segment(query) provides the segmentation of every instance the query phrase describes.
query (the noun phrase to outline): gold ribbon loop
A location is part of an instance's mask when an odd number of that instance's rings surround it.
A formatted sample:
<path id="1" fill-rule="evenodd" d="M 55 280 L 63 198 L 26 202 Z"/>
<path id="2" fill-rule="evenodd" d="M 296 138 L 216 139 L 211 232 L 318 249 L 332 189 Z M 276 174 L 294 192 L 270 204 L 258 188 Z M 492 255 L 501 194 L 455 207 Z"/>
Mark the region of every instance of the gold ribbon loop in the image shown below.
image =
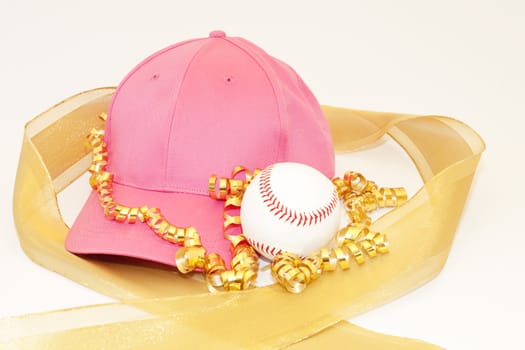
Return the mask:
<path id="1" fill-rule="evenodd" d="M 438 347 L 416 341 L 385 336 L 363 330 L 341 320 L 357 315 L 407 293 L 432 279 L 441 269 L 446 260 L 463 207 L 484 145 L 479 136 L 467 126 L 450 118 L 361 111 L 330 107 L 323 108 L 329 122 L 335 147 L 338 152 L 349 152 L 371 143 L 387 133 L 397 141 L 413 160 L 425 183 L 418 193 L 403 205 L 377 220 L 368 229 L 372 232 L 386 232 L 396 245 L 388 257 L 347 272 L 336 271 L 327 274 L 299 297 L 284 292 L 274 286 L 255 288 L 239 293 L 203 293 L 204 283 L 152 266 L 138 266 L 99 260 L 95 261 L 67 253 L 62 246 L 68 229 L 60 215 L 55 195 L 88 169 L 84 137 L 93 128 L 100 129 L 103 123 L 95 117 L 98 112 L 107 108 L 114 88 L 105 88 L 91 91 L 73 97 L 38 117 L 26 127 L 14 194 L 14 216 L 22 248 L 33 260 L 84 285 L 123 301 L 119 303 L 72 309 L 0 320 L 0 348 L 32 349 L 37 348 L 111 348 L 117 350 L 127 347 L 190 348 L 329 348 L 336 346 L 410 350 L 433 349 Z M 345 245 L 355 258 L 360 250 L 350 240 Z M 214 261 L 213 265 L 220 276 L 225 267 Z M 147 212 L 140 207 L 138 218 L 142 223 Z M 382 238 L 376 235 L 374 239 L 378 253 Z M 236 320 L 233 328 L 225 319 Z M 205 261 L 214 258 L 210 253 Z M 214 280 L 217 275 L 206 275 Z M 116 315 L 111 321 L 108 315 Z"/>

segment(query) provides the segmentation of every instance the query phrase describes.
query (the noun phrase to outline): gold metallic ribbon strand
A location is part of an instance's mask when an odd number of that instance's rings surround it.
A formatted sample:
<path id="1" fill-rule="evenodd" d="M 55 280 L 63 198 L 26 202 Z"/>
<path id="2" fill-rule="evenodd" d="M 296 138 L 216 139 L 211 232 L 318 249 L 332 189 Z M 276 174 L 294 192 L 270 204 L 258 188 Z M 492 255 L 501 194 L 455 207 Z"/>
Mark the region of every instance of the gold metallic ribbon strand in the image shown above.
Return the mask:
<path id="1" fill-rule="evenodd" d="M 43 349 L 70 348 L 80 349 L 109 348 L 115 349 L 138 348 L 172 349 L 187 346 L 194 348 L 250 348 L 255 349 L 292 348 L 303 349 L 351 345 L 355 349 L 436 349 L 431 345 L 407 339 L 394 338 L 369 332 L 342 321 L 392 300 L 427 282 L 438 274 L 446 260 L 454 235 L 484 144 L 478 135 L 467 126 L 451 118 L 368 112 L 324 106 L 324 111 L 330 123 L 336 151 L 348 152 L 374 142 L 387 132 L 403 147 L 413 160 L 425 183 L 418 193 L 402 206 L 389 212 L 370 226 L 370 232 L 386 232 L 395 246 L 385 259 L 378 260 L 347 273 L 339 270 L 329 273 L 298 296 L 287 292 L 275 285 L 232 293 L 209 293 L 202 281 L 182 277 L 169 270 L 161 270 L 149 265 L 128 265 L 79 257 L 66 252 L 63 245 L 68 229 L 61 216 L 55 196 L 85 171 L 91 162 L 84 144 L 85 135 L 93 128 L 100 128 L 97 114 L 106 109 L 114 89 L 102 88 L 77 95 L 52 108 L 27 124 L 15 187 L 14 204 L 15 221 L 22 246 L 28 256 L 36 262 L 69 278 L 122 301 L 118 303 L 0 320 L 0 348 Z M 385 203 L 394 199 L 396 193 L 385 193 L 382 198 Z M 437 147 L 443 152 L 434 152 Z"/>

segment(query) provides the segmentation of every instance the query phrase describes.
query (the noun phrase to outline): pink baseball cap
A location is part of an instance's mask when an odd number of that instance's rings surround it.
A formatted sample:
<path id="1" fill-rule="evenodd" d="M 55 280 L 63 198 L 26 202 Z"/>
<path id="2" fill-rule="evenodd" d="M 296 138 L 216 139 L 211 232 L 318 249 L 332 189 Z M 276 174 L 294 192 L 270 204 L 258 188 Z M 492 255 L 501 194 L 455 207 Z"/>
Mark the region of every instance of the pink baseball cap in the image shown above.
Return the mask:
<path id="1" fill-rule="evenodd" d="M 211 174 L 227 178 L 235 166 L 242 165 L 250 169 L 263 168 L 276 162 L 291 161 L 310 165 L 331 178 L 334 172 L 334 153 L 328 124 L 315 97 L 294 70 L 247 40 L 237 37 L 227 37 L 223 31 L 214 31 L 206 38 L 189 40 L 168 47 L 148 57 L 131 71 L 118 86 L 109 108 L 105 135 L 109 156 L 108 171 L 114 174 L 113 195 L 116 201 L 127 206 L 147 206 L 160 208 L 166 219 L 176 226 L 194 226 L 201 236 L 203 245 L 208 253 L 220 253 L 228 262 L 231 257 L 229 243 L 222 235 L 222 216 L 223 202 L 208 197 L 208 181 Z M 177 246 L 158 237 L 144 224 L 119 223 L 106 218 L 95 191 L 93 190 L 68 234 L 65 245 L 68 251 L 78 254 L 108 254 L 132 257 L 174 266 Z"/>

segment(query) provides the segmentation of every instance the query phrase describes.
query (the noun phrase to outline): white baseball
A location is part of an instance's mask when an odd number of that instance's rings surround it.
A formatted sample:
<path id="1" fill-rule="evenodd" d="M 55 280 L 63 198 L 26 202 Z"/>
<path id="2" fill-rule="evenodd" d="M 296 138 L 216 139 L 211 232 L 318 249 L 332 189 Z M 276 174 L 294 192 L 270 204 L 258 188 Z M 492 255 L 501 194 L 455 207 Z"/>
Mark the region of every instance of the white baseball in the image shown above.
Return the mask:
<path id="1" fill-rule="evenodd" d="M 272 260 L 279 252 L 289 252 L 305 256 L 327 245 L 334 236 L 339 227 L 341 206 L 335 187 L 327 177 L 317 170 L 307 165 L 289 162 L 287 163 L 277 163 L 268 167 L 254 178 L 244 194 L 241 206 L 241 223 L 244 234 L 249 242 L 259 253 Z"/>

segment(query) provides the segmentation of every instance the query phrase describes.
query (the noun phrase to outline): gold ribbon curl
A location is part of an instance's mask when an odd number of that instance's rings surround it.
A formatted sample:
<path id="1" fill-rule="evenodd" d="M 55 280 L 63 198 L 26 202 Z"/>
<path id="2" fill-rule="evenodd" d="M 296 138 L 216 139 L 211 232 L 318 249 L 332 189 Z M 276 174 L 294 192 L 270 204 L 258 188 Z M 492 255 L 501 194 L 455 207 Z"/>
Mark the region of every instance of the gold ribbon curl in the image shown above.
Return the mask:
<path id="1" fill-rule="evenodd" d="M 387 213 L 370 226 L 371 232 L 387 232 L 395 247 L 388 257 L 363 266 L 349 274 L 339 270 L 325 275 L 322 282 L 313 284 L 299 296 L 288 293 L 279 287 L 271 286 L 233 293 L 208 293 L 199 280 L 185 278 L 156 266 L 128 264 L 82 258 L 66 252 L 63 246 L 68 229 L 60 214 L 55 196 L 88 169 L 91 160 L 84 146 L 85 134 L 93 128 L 101 128 L 102 122 L 94 116 L 106 108 L 115 89 L 101 88 L 77 95 L 48 110 L 26 125 L 14 194 L 14 217 L 21 244 L 27 255 L 36 262 L 69 278 L 122 301 L 117 303 L 24 316 L 0 320 L 0 348 L 35 349 L 154 348 L 159 349 L 190 348 L 287 348 L 298 349 L 348 347 L 355 349 L 436 349 L 436 346 L 412 340 L 380 335 L 352 325 L 344 320 L 401 296 L 425 283 L 438 274 L 446 260 L 484 145 L 480 137 L 469 127 L 451 118 L 362 111 L 331 107 L 322 107 L 330 125 L 336 152 L 349 152 L 374 142 L 387 133 L 404 148 L 414 162 L 424 182 L 424 186 L 402 206 Z"/>

